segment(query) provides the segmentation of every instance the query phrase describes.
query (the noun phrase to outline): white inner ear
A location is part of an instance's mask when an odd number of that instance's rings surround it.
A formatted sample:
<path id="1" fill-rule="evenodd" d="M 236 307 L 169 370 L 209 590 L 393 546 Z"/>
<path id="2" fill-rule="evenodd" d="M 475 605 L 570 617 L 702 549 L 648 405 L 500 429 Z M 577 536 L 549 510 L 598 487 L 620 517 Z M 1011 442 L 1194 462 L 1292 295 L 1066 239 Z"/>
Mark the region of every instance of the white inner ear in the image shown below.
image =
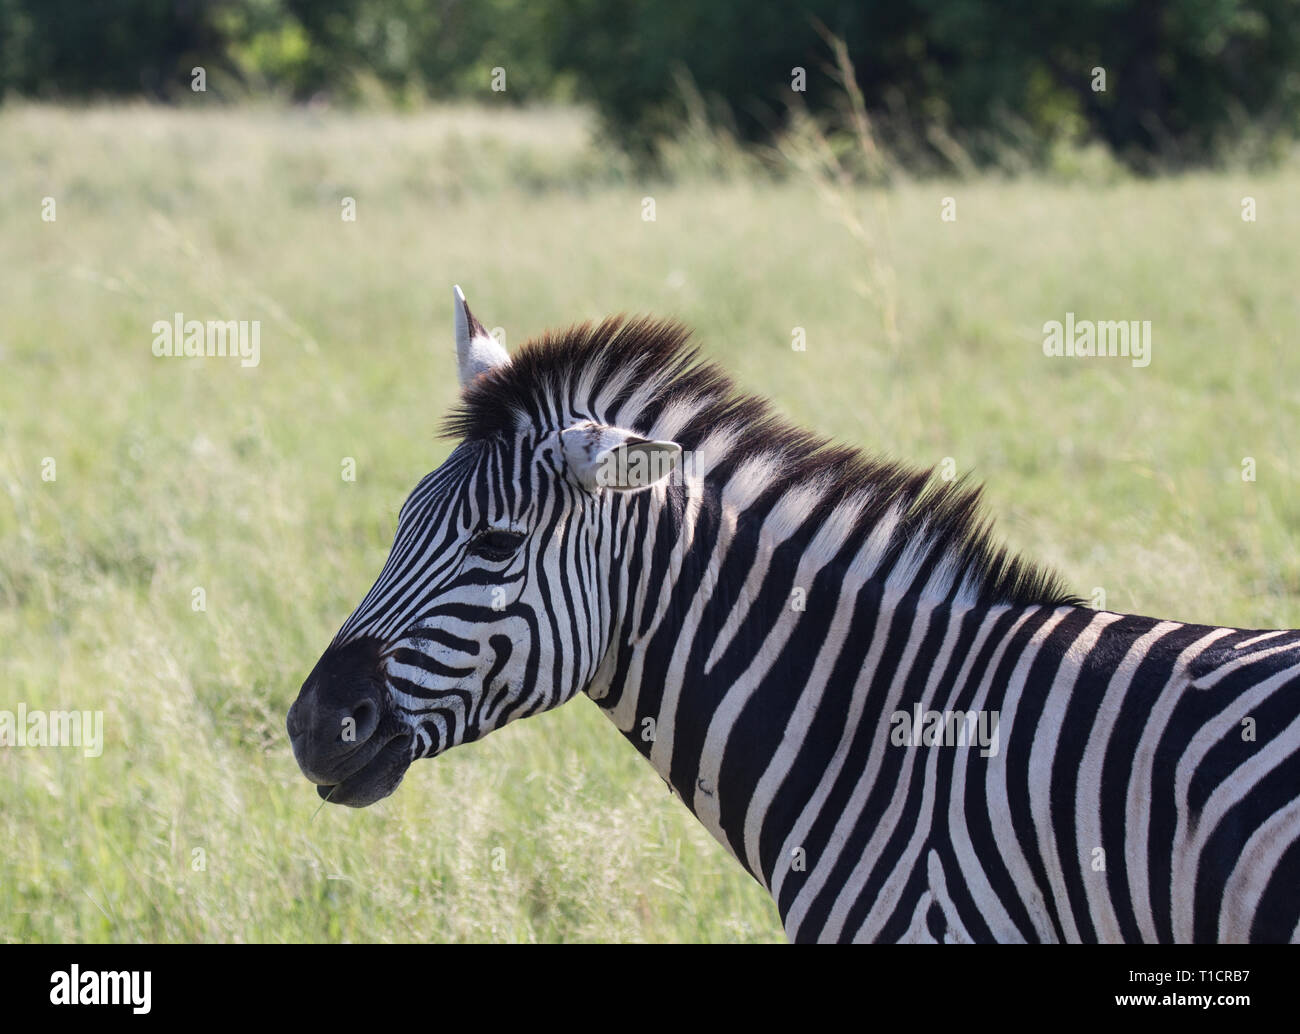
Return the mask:
<path id="1" fill-rule="evenodd" d="M 643 490 L 668 479 L 681 462 L 682 450 L 676 442 L 648 440 L 626 429 L 584 421 L 562 431 L 560 436 L 562 448 L 568 469 L 579 484 L 590 491 L 605 489 L 621 492 L 633 492 Z"/>
<path id="2" fill-rule="evenodd" d="M 454 289 L 454 320 L 459 382 L 462 388 L 482 373 L 509 362 L 508 354 L 471 313 L 462 290 L 457 285 Z"/>

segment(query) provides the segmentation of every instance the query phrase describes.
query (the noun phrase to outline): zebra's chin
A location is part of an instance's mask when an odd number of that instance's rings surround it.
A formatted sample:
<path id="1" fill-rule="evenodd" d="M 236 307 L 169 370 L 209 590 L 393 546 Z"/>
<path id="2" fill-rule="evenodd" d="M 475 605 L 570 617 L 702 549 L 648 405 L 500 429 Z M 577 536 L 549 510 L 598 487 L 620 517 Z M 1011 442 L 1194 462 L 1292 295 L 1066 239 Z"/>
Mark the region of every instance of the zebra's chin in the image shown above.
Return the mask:
<path id="1" fill-rule="evenodd" d="M 357 808 L 366 807 L 392 794 L 400 784 L 411 763 L 411 733 L 403 732 L 388 741 L 375 756 L 357 771 L 333 785 L 317 785 L 317 792 L 326 802 Z"/>

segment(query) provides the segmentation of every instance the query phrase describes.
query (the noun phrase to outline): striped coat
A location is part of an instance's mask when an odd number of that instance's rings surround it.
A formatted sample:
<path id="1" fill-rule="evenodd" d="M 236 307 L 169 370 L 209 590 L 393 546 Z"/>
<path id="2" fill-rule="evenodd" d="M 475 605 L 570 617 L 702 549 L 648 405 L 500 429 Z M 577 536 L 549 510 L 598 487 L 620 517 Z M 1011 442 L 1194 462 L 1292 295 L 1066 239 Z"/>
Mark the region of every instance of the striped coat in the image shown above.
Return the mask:
<path id="1" fill-rule="evenodd" d="M 298 763 L 328 801 L 362 807 L 394 791 L 409 764 L 586 693 L 713 834 L 772 895 L 793 940 L 1086 941 L 1297 940 L 1300 936 L 1300 634 L 1196 626 L 1087 609 L 1050 574 L 995 545 L 971 487 L 840 447 L 788 425 L 693 354 L 677 324 L 616 319 L 546 337 L 509 356 L 484 332 L 457 292 L 457 341 L 463 396 L 446 429 L 461 444 L 407 499 L 387 565 L 306 680 L 287 722 Z"/>

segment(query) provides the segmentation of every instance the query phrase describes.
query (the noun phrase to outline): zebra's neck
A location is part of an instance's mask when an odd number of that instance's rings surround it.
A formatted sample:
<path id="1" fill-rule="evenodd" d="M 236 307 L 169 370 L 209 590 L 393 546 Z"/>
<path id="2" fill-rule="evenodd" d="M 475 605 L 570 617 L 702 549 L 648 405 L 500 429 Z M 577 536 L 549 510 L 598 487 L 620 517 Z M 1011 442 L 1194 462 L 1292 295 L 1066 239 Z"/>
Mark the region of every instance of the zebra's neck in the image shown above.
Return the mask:
<path id="1" fill-rule="evenodd" d="M 1266 850 L 1197 878 L 1197 861 L 1240 798 L 1199 788 L 1192 775 L 1207 763 L 1249 773 L 1251 786 L 1267 777 L 1276 759 L 1253 743 L 1255 714 L 1276 687 L 1296 678 L 1300 635 L 1191 625 L 1064 604 L 973 602 L 900 585 L 888 566 L 865 574 L 857 552 L 829 549 L 819 527 L 770 536 L 752 522 L 727 512 L 716 495 L 704 497 L 690 521 L 687 508 L 647 509 L 639 526 L 630 527 L 629 578 L 618 593 L 616 638 L 589 693 L 708 829 L 773 896 L 788 935 L 795 939 L 940 940 L 1186 940 L 1215 937 L 1218 910 L 1204 905 L 1206 878 L 1216 902 L 1229 891 L 1272 901 Z M 1246 939 L 1253 907 L 1232 920 L 1228 939 Z M 1292 704 L 1274 726 L 1300 727 Z M 976 716 L 977 726 L 948 724 L 956 716 Z M 932 581 L 919 562 L 912 580 Z"/>
<path id="2" fill-rule="evenodd" d="M 813 773 L 824 773 L 844 751 L 867 752 L 885 746 L 890 730 L 887 717 L 896 710 L 944 708 L 915 651 L 937 651 L 942 643 L 926 638 L 926 628 L 965 629 L 1045 608 L 980 605 L 959 597 L 947 558 L 899 546 L 893 524 L 863 535 L 849 513 L 809 522 L 810 496 L 797 488 L 765 500 L 739 498 L 706 481 L 680 494 L 649 500 L 623 523 L 624 561 L 614 565 L 621 581 L 611 591 L 617 618 L 613 643 L 587 692 L 721 843 L 769 889 L 789 848 L 758 838 L 754 824 L 784 798 L 792 809 L 818 793 Z M 942 644 L 949 652 L 972 645 L 954 634 Z M 792 764 L 799 752 L 817 753 L 820 764 Z M 897 643 L 911 642 L 911 656 L 901 656 Z"/>

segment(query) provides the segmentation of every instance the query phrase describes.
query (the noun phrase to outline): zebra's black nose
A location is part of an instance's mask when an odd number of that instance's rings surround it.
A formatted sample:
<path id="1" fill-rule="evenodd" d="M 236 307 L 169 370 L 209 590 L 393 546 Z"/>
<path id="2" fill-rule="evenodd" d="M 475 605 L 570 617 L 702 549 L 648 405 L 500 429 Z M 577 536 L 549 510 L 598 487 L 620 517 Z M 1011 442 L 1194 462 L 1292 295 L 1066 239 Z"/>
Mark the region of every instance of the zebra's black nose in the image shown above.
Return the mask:
<path id="1" fill-rule="evenodd" d="M 288 712 L 286 727 L 298 765 L 309 779 L 322 785 L 337 784 L 370 759 L 370 747 L 385 720 L 388 708 L 377 643 L 370 640 L 360 640 L 326 651 L 304 683 L 296 700 Z"/>

